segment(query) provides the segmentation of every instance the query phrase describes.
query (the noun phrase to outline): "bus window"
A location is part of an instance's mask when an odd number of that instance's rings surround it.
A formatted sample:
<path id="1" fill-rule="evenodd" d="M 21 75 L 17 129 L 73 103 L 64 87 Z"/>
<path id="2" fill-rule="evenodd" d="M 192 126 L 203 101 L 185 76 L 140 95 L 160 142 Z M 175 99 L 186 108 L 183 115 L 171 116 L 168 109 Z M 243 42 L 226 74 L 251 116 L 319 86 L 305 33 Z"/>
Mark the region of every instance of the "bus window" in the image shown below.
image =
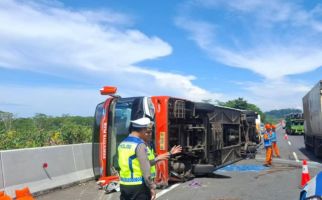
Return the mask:
<path id="1" fill-rule="evenodd" d="M 110 160 L 107 162 L 112 164 L 109 166 L 113 166 L 117 171 L 118 169 L 117 154 L 117 148 L 120 143 L 129 135 L 130 131 L 130 124 L 132 115 L 132 111 L 136 109 L 133 102 L 139 98 L 143 99 L 141 98 L 143 97 L 140 97 L 136 98 L 122 98 L 117 101 L 114 108 L 114 115 L 111 134 L 109 134 L 109 152 L 108 159 Z"/>

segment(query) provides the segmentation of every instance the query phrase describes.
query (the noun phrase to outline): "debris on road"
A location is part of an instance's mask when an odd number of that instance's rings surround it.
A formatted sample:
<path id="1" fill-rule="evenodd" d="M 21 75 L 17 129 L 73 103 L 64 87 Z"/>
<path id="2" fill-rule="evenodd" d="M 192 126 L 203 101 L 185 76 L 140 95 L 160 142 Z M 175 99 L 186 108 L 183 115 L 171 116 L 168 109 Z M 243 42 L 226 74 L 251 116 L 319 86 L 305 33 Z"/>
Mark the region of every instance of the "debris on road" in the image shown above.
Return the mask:
<path id="1" fill-rule="evenodd" d="M 188 185 L 192 188 L 198 188 L 202 186 L 200 182 L 197 180 L 193 180 L 189 182 Z"/>

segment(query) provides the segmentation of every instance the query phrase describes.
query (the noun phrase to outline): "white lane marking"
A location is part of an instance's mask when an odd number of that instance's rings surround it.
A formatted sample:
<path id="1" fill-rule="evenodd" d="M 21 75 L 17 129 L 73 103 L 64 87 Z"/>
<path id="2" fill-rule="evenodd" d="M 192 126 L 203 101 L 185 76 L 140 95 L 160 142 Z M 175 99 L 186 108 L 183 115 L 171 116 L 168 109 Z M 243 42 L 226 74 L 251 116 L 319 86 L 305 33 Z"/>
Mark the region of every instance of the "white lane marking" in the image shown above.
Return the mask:
<path id="1" fill-rule="evenodd" d="M 293 151 L 293 155 L 296 161 L 296 162 L 300 162 L 298 158 L 296 153 L 294 152 Z"/>
<path id="2" fill-rule="evenodd" d="M 156 194 L 156 199 L 168 192 L 172 190 L 180 185 L 180 183 L 176 183 L 178 184 L 175 184 L 168 188 L 163 190 L 160 192 Z"/>
<path id="3" fill-rule="evenodd" d="M 290 141 L 288 141 L 288 144 L 291 146 L 292 145 Z"/>

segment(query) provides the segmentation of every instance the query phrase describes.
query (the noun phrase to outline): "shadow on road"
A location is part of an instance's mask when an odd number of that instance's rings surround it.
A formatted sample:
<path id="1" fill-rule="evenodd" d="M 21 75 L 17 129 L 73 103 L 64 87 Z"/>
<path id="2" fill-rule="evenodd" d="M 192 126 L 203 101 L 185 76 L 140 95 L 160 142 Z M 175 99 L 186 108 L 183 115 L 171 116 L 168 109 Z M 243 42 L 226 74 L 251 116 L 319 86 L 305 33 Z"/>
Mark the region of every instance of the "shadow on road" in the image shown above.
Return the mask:
<path id="1" fill-rule="evenodd" d="M 299 151 L 303 153 L 306 157 L 310 159 L 310 161 L 319 162 L 317 163 L 322 163 L 322 159 L 320 159 L 314 156 L 314 153 L 311 151 L 309 151 L 305 148 L 300 148 Z"/>
<path id="2" fill-rule="evenodd" d="M 230 176 L 219 174 L 213 173 L 208 175 L 207 174 L 206 178 L 216 178 L 229 179 L 232 177 Z"/>

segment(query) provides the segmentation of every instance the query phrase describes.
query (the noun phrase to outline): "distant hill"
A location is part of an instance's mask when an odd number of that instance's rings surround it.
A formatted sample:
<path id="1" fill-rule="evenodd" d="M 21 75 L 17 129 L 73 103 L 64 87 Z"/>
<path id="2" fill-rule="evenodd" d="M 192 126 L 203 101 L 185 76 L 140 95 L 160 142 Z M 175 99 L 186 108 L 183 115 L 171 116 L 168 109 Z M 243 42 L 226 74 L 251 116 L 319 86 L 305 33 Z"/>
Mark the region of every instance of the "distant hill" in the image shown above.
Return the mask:
<path id="1" fill-rule="evenodd" d="M 298 109 L 287 108 L 287 109 L 272 110 L 267 112 L 265 112 L 265 113 L 267 119 L 271 119 L 275 121 L 276 120 L 283 118 L 284 118 L 285 115 L 292 113 L 302 113 L 302 110 Z"/>

